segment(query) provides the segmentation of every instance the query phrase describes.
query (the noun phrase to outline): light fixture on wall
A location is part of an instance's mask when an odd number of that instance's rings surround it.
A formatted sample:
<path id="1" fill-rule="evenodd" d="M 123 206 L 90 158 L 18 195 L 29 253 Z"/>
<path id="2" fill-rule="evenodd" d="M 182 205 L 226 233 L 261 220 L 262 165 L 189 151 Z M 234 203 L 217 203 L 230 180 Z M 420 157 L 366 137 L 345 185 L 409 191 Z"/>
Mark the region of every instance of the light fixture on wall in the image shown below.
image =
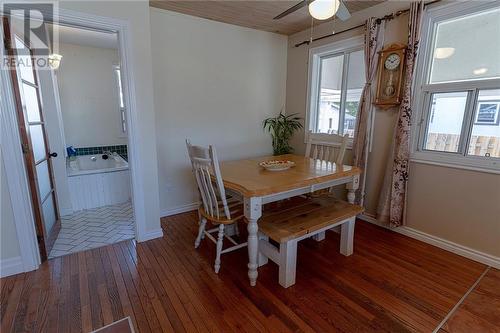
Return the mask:
<path id="1" fill-rule="evenodd" d="M 59 68 L 61 59 L 62 59 L 62 55 L 56 54 L 54 53 L 50 55 L 48 59 L 49 61 L 49 65 L 53 70 L 57 70 Z"/>
<path id="2" fill-rule="evenodd" d="M 339 8 L 340 4 L 340 0 L 314 0 L 308 6 L 311 16 L 319 20 L 325 20 L 335 15 Z"/>

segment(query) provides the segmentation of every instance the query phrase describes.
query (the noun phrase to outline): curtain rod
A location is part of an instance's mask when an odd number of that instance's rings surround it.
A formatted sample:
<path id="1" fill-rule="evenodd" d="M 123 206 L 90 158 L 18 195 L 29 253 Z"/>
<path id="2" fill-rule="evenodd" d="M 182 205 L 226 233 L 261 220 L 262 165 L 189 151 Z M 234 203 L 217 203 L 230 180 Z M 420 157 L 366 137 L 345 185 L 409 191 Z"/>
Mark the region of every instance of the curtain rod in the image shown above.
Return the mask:
<path id="1" fill-rule="evenodd" d="M 293 46 L 298 47 L 299 47 L 303 45 L 308 45 L 313 42 L 327 38 L 336 35 L 351 31 L 365 26 L 365 24 L 361 24 L 359 25 L 326 35 L 315 38 L 311 40 L 307 40 L 296 44 Z M 406 10 L 401 10 L 394 13 L 392 13 L 376 19 L 376 24 L 380 24 L 384 21 L 389 21 L 395 18 L 408 12 L 409 12 L 409 9 L 404 9 Z M 440 0 L 434 0 L 424 4 L 424 7 L 442 1 Z"/>

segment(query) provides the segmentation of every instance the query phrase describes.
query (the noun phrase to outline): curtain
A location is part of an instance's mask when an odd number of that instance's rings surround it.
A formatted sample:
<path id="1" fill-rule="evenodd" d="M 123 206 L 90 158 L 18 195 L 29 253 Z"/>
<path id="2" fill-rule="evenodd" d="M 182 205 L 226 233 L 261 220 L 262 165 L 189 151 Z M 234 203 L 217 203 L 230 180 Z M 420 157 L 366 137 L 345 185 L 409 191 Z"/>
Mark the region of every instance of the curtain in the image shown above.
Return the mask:
<path id="1" fill-rule="evenodd" d="M 372 107 L 372 94 L 373 96 L 372 82 L 375 80 L 379 55 L 378 52 L 382 49 L 385 23 L 377 22 L 377 18 L 370 18 L 366 21 L 365 30 L 364 55 L 365 59 L 365 84 L 362 91 L 362 95 L 356 122 L 353 146 L 353 155 L 354 165 L 362 169 L 363 172 L 360 178 L 359 187 L 356 194 L 356 203 L 362 205 L 364 200 L 364 194 L 366 169 L 368 153 L 368 146 L 370 134 L 370 130 Z"/>
<path id="2" fill-rule="evenodd" d="M 395 129 L 390 157 L 378 206 L 377 217 L 380 221 L 390 222 L 391 226 L 398 226 L 403 224 L 406 203 L 407 187 L 409 171 L 410 143 L 410 136 L 412 112 L 411 102 L 412 94 L 412 85 L 414 77 L 415 64 L 420 34 L 424 5 L 423 1 L 417 1 L 410 4 L 408 27 L 409 29 L 404 80 L 402 90 L 402 100 L 399 110 L 398 118 Z"/>

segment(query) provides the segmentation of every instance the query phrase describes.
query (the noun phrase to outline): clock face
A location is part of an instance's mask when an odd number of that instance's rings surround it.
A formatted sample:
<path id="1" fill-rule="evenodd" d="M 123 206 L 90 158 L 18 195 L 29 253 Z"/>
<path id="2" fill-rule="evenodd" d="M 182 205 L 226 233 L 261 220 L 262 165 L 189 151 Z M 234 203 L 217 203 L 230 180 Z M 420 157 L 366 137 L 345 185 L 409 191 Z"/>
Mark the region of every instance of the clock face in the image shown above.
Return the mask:
<path id="1" fill-rule="evenodd" d="M 391 53 L 386 59 L 385 64 L 384 64 L 386 69 L 391 70 L 393 70 L 397 68 L 400 64 L 401 59 L 399 55 L 396 53 Z"/>

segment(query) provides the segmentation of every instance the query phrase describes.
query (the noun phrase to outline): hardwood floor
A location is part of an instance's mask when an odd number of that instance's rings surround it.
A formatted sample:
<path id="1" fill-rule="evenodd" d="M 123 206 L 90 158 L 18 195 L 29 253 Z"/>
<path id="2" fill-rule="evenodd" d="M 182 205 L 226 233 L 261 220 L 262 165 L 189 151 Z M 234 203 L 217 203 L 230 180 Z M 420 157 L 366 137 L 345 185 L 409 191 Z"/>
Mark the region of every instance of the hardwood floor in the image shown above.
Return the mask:
<path id="1" fill-rule="evenodd" d="M 214 244 L 205 240 L 197 251 L 193 245 L 197 229 L 195 213 L 187 213 L 162 219 L 165 237 L 139 244 L 129 241 L 49 260 L 36 271 L 2 279 L 0 299 L 1 332 L 89 332 L 127 316 L 131 317 L 139 332 L 207 332 L 303 331 L 340 332 L 432 332 L 484 272 L 485 266 L 399 234 L 359 221 L 356 226 L 354 255 L 346 257 L 339 254 L 339 235 L 329 231 L 323 243 L 307 240 L 299 243 L 296 285 L 286 290 L 279 286 L 277 266 L 271 263 L 259 269 L 259 278 L 256 287 L 249 287 L 247 275 L 247 257 L 245 249 L 223 255 L 221 270 L 217 276 L 213 271 Z M 494 276 L 490 280 L 485 278 L 477 289 L 480 312 L 471 311 L 465 301 L 463 309 L 480 316 L 485 305 L 481 304 L 488 285 L 498 289 L 498 271 L 490 270 Z M 443 328 L 448 333 L 454 332 L 453 316 L 449 325 Z M 493 297 L 498 297 L 499 291 L 494 289 Z"/>
<path id="2" fill-rule="evenodd" d="M 489 269 L 485 275 L 464 301 L 446 322 L 441 329 L 440 332 L 444 333 L 453 332 L 473 333 L 488 332 L 500 332 L 500 271 L 495 269 Z"/>

